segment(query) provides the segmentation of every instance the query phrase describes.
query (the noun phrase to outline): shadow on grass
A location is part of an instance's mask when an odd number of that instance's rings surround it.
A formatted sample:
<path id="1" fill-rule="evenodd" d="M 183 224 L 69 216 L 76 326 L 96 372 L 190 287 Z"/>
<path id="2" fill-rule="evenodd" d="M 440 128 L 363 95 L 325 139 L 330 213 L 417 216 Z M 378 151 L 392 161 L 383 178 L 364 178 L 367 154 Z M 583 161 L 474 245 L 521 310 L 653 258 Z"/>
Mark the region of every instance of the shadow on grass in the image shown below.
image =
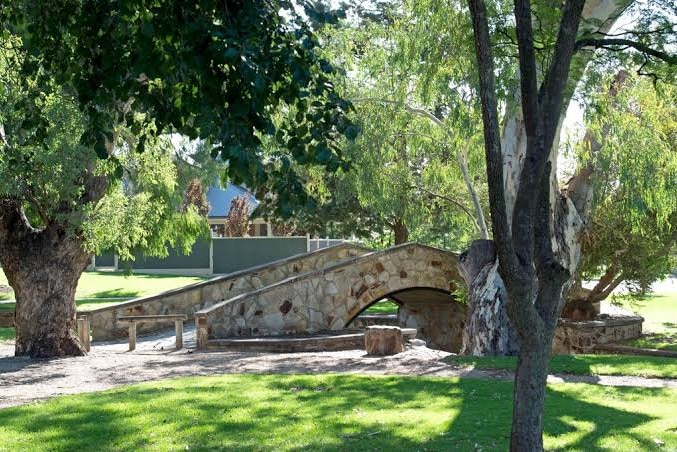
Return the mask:
<path id="1" fill-rule="evenodd" d="M 130 298 L 134 298 L 139 296 L 144 292 L 140 290 L 132 290 L 120 288 L 116 289 L 111 289 L 97 292 L 89 294 L 87 298 L 91 299 L 94 298 L 98 299 L 115 298 L 123 298 L 121 297 Z"/>
<path id="2" fill-rule="evenodd" d="M 667 332 L 652 333 L 648 333 L 638 338 L 625 341 L 624 344 L 634 347 L 677 351 L 677 331 L 665 331 Z M 675 329 L 677 325 L 672 323 L 664 323 L 663 325 L 667 328 Z"/>
<path id="3" fill-rule="evenodd" d="M 507 450 L 510 425 L 512 383 L 484 380 L 456 380 L 439 378 L 357 377 L 330 375 L 309 376 L 251 375 L 165 381 L 103 393 L 60 398 L 45 404 L 0 410 L 0 429 L 31 444 L 52 450 L 133 449 L 141 448 L 218 450 L 303 450 L 479 450 Z M 568 438 L 562 447 L 589 450 L 601 449 L 601 441 L 611 436 L 620 437 L 647 448 L 652 447 L 647 438 L 637 436 L 630 430 L 655 419 L 649 415 L 612 408 L 583 400 L 573 391 L 549 390 L 544 423 L 546 435 L 556 440 Z M 641 399 L 646 396 L 656 396 L 656 390 L 592 387 L 602 402 L 605 397 Z"/>

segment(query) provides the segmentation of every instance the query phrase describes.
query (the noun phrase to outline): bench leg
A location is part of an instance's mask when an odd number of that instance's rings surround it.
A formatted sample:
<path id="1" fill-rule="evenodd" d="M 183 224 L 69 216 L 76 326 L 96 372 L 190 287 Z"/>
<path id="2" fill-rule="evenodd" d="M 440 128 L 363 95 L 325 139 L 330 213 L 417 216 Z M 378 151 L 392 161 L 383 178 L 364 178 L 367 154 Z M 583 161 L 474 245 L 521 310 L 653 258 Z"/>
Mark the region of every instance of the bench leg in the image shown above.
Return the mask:
<path id="1" fill-rule="evenodd" d="M 89 352 L 90 350 L 89 324 L 86 318 L 77 318 L 77 324 L 78 334 L 80 342 L 86 351 Z"/>
<path id="2" fill-rule="evenodd" d="M 90 323 L 88 318 L 84 318 L 84 323 L 83 321 L 84 327 L 84 345 L 87 352 L 90 352 L 91 344 L 90 327 Z"/>
<path id="3" fill-rule="evenodd" d="M 129 351 L 131 351 L 135 350 L 136 346 L 136 323 L 134 322 L 130 322 L 129 327 L 129 334 L 128 332 L 129 338 Z"/>
<path id="4" fill-rule="evenodd" d="M 178 319 L 175 323 L 176 348 L 178 350 L 179 350 L 183 348 L 183 321 L 179 320 Z"/>

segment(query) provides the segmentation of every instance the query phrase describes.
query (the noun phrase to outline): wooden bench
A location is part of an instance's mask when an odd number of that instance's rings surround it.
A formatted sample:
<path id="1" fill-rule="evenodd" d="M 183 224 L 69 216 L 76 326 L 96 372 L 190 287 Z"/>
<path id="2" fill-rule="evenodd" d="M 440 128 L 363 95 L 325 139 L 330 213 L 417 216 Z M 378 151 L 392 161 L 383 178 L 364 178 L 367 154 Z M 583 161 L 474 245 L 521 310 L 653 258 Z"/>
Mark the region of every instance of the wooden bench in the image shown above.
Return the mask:
<path id="1" fill-rule="evenodd" d="M 173 315 L 148 315 L 126 316 L 117 317 L 117 320 L 124 323 L 129 323 L 129 351 L 135 350 L 136 346 L 136 323 L 149 322 L 175 321 L 176 349 L 179 350 L 183 348 L 183 322 L 187 320 L 187 315 L 183 314 L 175 314 Z"/>

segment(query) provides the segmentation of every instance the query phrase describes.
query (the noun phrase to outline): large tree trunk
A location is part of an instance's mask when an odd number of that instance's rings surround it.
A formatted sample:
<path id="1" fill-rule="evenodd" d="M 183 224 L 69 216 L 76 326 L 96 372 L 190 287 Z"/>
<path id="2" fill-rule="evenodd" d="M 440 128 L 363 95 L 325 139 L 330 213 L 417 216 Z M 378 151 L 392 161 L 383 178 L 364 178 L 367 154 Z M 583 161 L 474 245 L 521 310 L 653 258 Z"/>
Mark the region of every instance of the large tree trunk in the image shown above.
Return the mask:
<path id="1" fill-rule="evenodd" d="M 551 340 L 536 347 L 524 347 L 530 349 L 519 355 L 515 379 L 513 402 L 513 416 L 510 451 L 538 451 L 543 450 L 542 433 L 542 420 L 548 369 L 548 363 L 549 353 L 546 345 L 550 344 Z"/>
<path id="2" fill-rule="evenodd" d="M 519 350 L 516 334 L 510 323 L 506 309 L 507 294 L 503 281 L 498 274 L 498 263 L 493 241 L 487 240 L 477 240 L 471 244 L 468 250 L 461 254 L 459 261 L 462 275 L 468 287 L 469 307 L 463 334 L 463 345 L 460 354 L 477 356 L 492 355 L 515 355 Z"/>
<path id="3" fill-rule="evenodd" d="M 68 234 L 64 228 L 58 225 L 51 225 L 39 230 L 30 226 L 19 203 L 11 200 L 0 200 L 0 262 L 16 297 L 15 319 L 16 335 L 15 356 L 27 355 L 34 358 L 41 358 L 61 356 L 77 356 L 85 353 L 74 332 L 76 317 L 75 292 L 79 278 L 90 261 L 90 254 L 84 251 L 80 240 Z"/>
<path id="4" fill-rule="evenodd" d="M 401 219 L 398 218 L 394 220 L 391 226 L 394 233 L 394 244 L 398 245 L 406 243 L 409 241 L 409 231 L 407 226 Z"/>

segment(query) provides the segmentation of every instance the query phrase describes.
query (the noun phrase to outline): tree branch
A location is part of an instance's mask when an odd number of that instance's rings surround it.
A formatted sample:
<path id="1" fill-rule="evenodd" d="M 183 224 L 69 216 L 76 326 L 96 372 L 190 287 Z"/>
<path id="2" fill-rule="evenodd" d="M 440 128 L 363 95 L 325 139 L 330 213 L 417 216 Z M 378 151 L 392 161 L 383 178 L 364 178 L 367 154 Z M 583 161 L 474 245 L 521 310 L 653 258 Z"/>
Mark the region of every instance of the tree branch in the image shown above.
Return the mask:
<path id="1" fill-rule="evenodd" d="M 590 38 L 584 38 L 576 42 L 575 49 L 577 51 L 586 47 L 599 48 L 605 48 L 609 50 L 616 50 L 608 47 L 609 46 L 623 46 L 636 49 L 635 50 L 663 61 L 671 65 L 677 65 L 677 55 L 672 55 L 668 53 L 654 49 L 647 45 L 633 40 L 620 38 L 604 38 L 600 39 Z"/>
<path id="2" fill-rule="evenodd" d="M 410 188 L 421 191 L 434 198 L 441 199 L 450 203 L 456 206 L 462 210 L 473 221 L 479 232 L 480 227 L 476 219 L 471 211 L 460 202 L 448 196 L 433 192 L 423 187 L 412 184 Z"/>
<path id="3" fill-rule="evenodd" d="M 522 109 L 527 136 L 532 138 L 536 136 L 536 131 L 540 116 L 539 111 L 537 74 L 533 32 L 532 25 L 532 12 L 529 0 L 514 0 L 514 11 L 516 23 L 517 42 L 519 51 L 520 85 Z"/>
<path id="4" fill-rule="evenodd" d="M 407 112 L 414 114 L 421 117 L 427 118 L 440 127 L 444 127 L 444 123 L 438 118 L 433 114 L 424 109 L 411 106 L 405 102 L 395 101 L 386 99 L 372 98 L 359 98 L 350 100 L 354 103 L 365 102 L 374 102 L 378 103 L 394 105 L 403 107 Z"/>
<path id="5" fill-rule="evenodd" d="M 503 161 L 499 132 L 500 128 L 498 114 L 494 75 L 494 64 L 488 25 L 486 6 L 483 0 L 468 0 L 474 34 L 474 40 L 479 76 L 485 147 L 492 227 L 500 264 L 503 270 L 501 276 L 508 276 L 517 272 L 517 264 L 513 250 L 513 244 L 508 221 L 504 190 Z"/>

